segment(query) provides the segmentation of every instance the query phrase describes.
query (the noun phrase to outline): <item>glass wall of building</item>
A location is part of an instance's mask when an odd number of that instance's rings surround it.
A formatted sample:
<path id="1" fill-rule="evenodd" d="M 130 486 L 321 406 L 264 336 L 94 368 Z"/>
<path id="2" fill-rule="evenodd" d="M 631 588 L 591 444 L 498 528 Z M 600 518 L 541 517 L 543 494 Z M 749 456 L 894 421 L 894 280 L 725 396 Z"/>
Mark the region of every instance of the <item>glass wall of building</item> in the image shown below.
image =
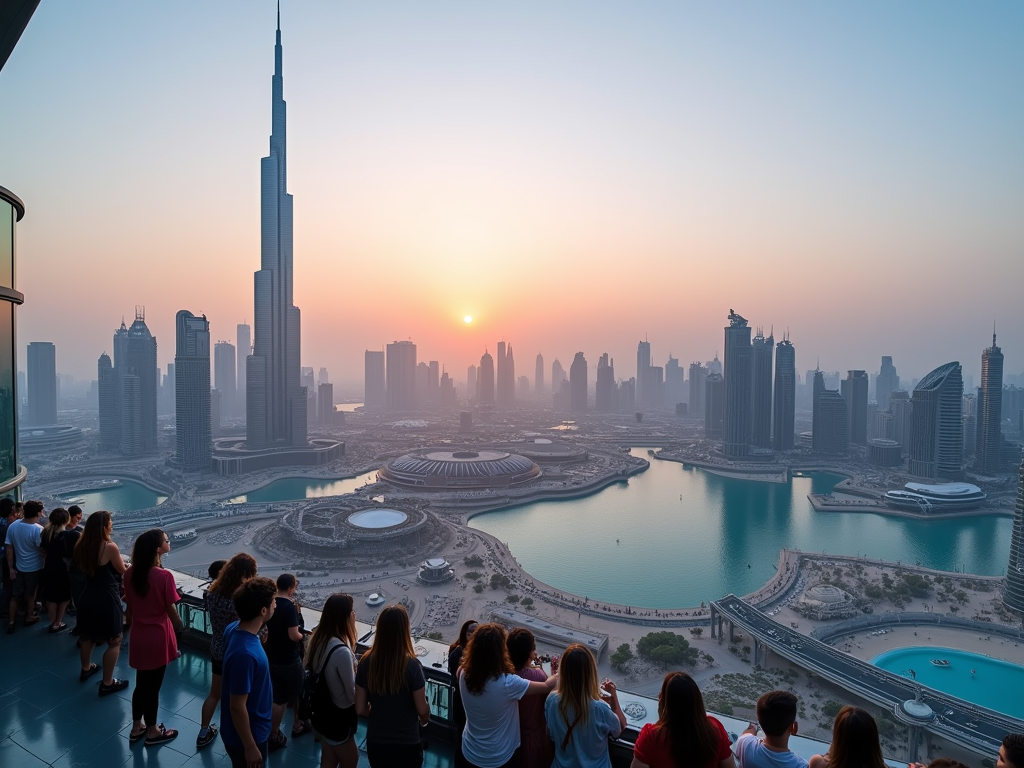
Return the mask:
<path id="1" fill-rule="evenodd" d="M 17 197 L 4 188 L 0 186 L 0 495 L 18 495 L 24 475 L 17 458 L 17 401 L 15 385 L 16 379 L 16 306 L 22 302 L 22 296 L 15 288 L 15 226 L 24 214 L 24 206 Z"/>

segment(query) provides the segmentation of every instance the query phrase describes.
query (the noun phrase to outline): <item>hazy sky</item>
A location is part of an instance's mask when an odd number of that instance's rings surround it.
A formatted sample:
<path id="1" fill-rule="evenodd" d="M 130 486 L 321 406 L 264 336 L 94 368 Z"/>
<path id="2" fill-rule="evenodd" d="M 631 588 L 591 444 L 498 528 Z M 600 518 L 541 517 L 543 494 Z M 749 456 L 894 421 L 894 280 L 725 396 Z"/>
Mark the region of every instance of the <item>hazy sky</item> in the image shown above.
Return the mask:
<path id="1" fill-rule="evenodd" d="M 462 382 L 466 367 L 501 338 L 513 343 L 519 371 L 531 377 L 537 351 L 568 366 L 577 349 L 593 364 L 605 350 L 615 358 L 617 376 L 634 375 L 636 342 L 649 334 L 655 361 L 709 359 L 720 348 L 730 307 L 757 325 L 791 330 L 799 368 L 878 370 L 879 356 L 891 353 L 902 376 L 918 376 L 952 358 L 976 374 L 995 319 L 1009 374 L 1024 370 L 1024 4 L 944 2 L 778 3 L 430 2 L 342 3 L 286 0 L 282 9 L 290 191 L 295 195 L 295 301 L 303 313 L 303 365 L 329 367 L 333 380 L 362 380 L 362 352 L 396 339 L 414 339 L 421 359 L 438 359 Z M 23 197 L 29 210 L 19 229 L 19 344 L 48 339 L 57 343 L 58 370 L 88 379 L 120 320 L 141 303 L 158 341 L 161 366 L 173 360 L 173 314 L 181 307 L 208 314 L 214 337 L 234 341 L 235 324 L 253 315 L 252 274 L 259 266 L 259 159 L 268 152 L 275 4 L 264 0 L 157 3 L 44 0 L 0 77 L 0 182 Z"/>

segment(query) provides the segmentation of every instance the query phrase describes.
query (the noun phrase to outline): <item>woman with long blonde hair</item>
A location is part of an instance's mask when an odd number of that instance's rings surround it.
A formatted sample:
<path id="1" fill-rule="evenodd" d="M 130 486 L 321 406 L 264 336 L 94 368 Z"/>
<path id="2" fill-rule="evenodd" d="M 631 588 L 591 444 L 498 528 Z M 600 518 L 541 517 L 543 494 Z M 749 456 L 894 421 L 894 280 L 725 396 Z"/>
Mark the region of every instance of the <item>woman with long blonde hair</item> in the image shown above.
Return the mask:
<path id="1" fill-rule="evenodd" d="M 306 669 L 324 676 L 333 706 L 326 712 L 314 711 L 312 719 L 313 729 L 321 745 L 320 768 L 357 768 L 358 752 L 354 736 L 358 721 L 355 709 L 355 652 L 357 637 L 353 597 L 349 594 L 335 593 L 328 598 L 322 610 L 320 621 L 309 640 L 305 662 Z"/>
<path id="2" fill-rule="evenodd" d="M 548 731 L 555 745 L 553 768 L 571 768 L 582 765 L 598 768 L 611 768 L 608 740 L 619 736 L 626 725 L 626 719 L 619 703 L 615 683 L 606 679 L 599 684 L 595 659 L 589 649 L 579 644 L 573 644 L 561 655 L 557 689 L 545 702 L 545 712 Z"/>
<path id="3" fill-rule="evenodd" d="M 357 714 L 368 717 L 366 741 L 368 758 L 372 768 L 419 768 L 423 761 L 423 750 L 419 730 L 429 723 L 430 712 L 425 693 L 425 679 L 422 668 L 413 648 L 408 613 L 400 604 L 383 608 L 378 616 L 372 645 L 359 662 L 355 682 L 355 705 Z"/>

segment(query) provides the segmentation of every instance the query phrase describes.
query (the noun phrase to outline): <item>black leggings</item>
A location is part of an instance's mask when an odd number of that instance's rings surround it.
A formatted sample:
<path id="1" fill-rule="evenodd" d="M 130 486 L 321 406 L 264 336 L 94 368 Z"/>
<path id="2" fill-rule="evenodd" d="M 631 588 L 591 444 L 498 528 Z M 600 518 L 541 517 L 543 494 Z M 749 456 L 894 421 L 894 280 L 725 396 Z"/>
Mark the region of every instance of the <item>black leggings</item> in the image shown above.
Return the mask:
<path id="1" fill-rule="evenodd" d="M 132 698 L 132 715 L 134 720 L 144 720 L 147 727 L 156 727 L 158 720 L 159 693 L 165 674 L 166 666 L 162 666 L 156 669 L 136 671 L 136 683 Z"/>

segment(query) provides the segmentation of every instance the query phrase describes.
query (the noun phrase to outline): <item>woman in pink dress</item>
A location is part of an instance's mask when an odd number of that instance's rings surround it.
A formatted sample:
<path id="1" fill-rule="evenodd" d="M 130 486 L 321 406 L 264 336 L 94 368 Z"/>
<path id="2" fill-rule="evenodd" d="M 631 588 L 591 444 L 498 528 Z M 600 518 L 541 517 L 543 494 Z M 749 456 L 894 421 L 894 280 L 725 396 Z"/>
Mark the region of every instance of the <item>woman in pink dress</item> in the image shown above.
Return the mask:
<path id="1" fill-rule="evenodd" d="M 176 730 L 164 728 L 157 720 L 160 690 L 167 664 L 179 657 L 176 636 L 183 628 L 175 606 L 179 597 L 172 573 L 161 567 L 161 556 L 171 551 L 169 538 L 161 529 L 150 529 L 135 539 L 131 562 L 124 579 L 128 621 L 132 627 L 129 648 L 129 665 L 136 670 L 136 684 L 132 699 L 133 726 L 128 739 L 133 743 L 145 737 L 145 746 L 154 746 L 170 741 L 179 734 Z"/>
<path id="2" fill-rule="evenodd" d="M 554 755 L 554 744 L 547 731 L 544 708 L 546 695 L 541 696 L 525 696 L 518 701 L 521 739 L 521 764 L 533 768 L 550 768 Z M 545 682 L 549 677 L 537 663 L 535 636 L 526 628 L 516 628 L 509 633 L 506 642 L 510 658 L 518 676 L 531 681 Z M 553 671 L 557 671 L 557 659 L 553 664 Z"/>

